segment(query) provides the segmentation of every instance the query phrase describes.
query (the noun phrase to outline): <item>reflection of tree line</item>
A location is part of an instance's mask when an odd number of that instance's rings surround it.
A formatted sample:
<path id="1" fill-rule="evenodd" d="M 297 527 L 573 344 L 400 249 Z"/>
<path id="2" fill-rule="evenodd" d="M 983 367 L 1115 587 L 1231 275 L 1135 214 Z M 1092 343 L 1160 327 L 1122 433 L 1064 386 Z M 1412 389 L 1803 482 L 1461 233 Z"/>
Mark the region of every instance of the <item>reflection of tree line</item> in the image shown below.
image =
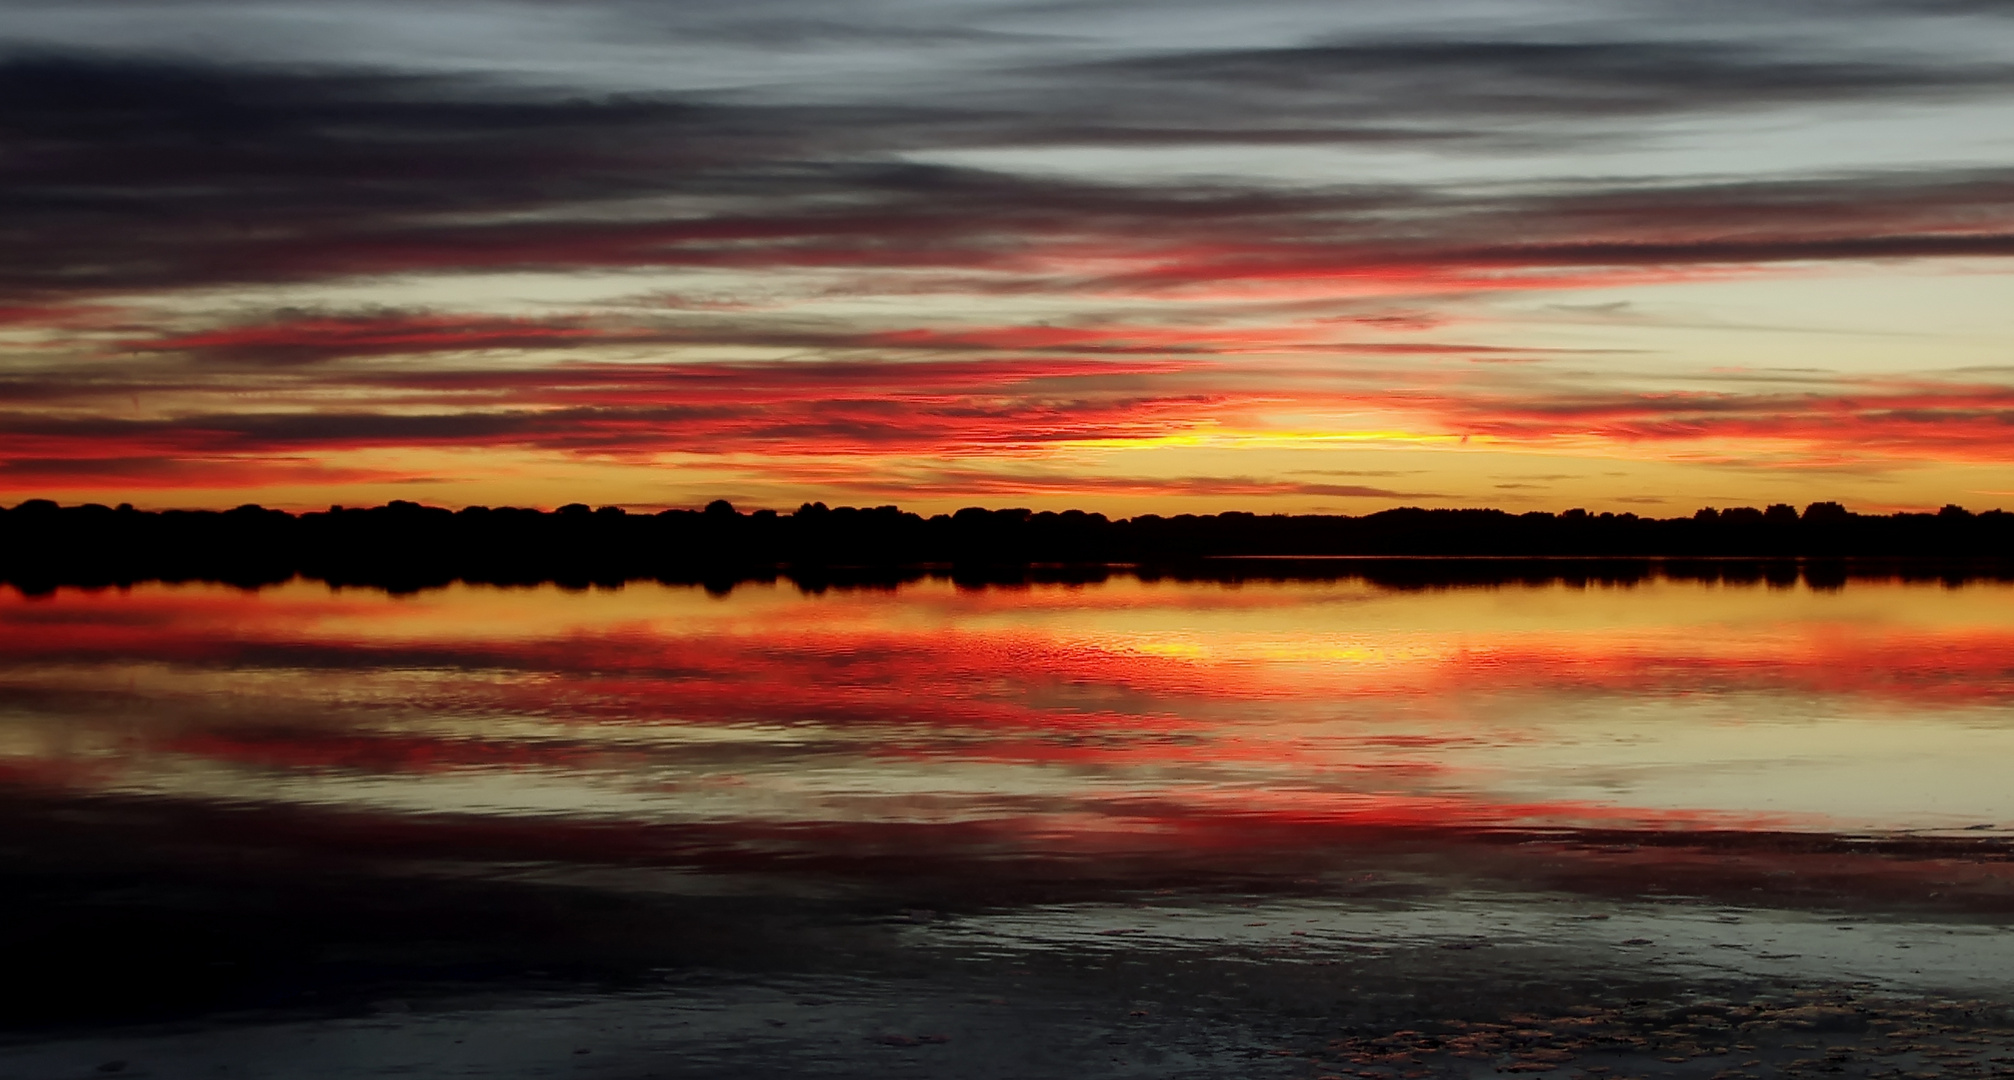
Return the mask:
<path id="1" fill-rule="evenodd" d="M 1112 520 L 1094 513 L 971 508 L 927 518 L 889 506 L 866 509 L 807 504 L 792 513 L 740 512 L 722 500 L 696 510 L 639 514 L 575 504 L 554 511 L 477 507 L 454 511 L 399 501 L 373 508 L 294 514 L 252 506 L 226 511 L 146 511 L 34 500 L 0 511 L 0 577 L 24 588 L 150 580 L 215 580 L 255 585 L 301 576 L 404 590 L 451 582 L 606 584 L 648 578 L 729 586 L 738 581 L 787 577 L 804 587 L 893 585 L 933 574 L 976 585 L 1102 580 L 1116 564 L 1139 576 L 1218 580 L 1359 578 L 1394 587 L 1563 581 L 1626 583 L 1654 577 L 1828 587 L 1862 576 L 1950 579 L 2014 576 L 2014 514 L 1949 507 L 1935 514 L 1857 515 L 1834 503 L 1713 510 L 1671 520 L 1612 514 L 1396 509 L 1359 517 L 1228 513 Z"/>

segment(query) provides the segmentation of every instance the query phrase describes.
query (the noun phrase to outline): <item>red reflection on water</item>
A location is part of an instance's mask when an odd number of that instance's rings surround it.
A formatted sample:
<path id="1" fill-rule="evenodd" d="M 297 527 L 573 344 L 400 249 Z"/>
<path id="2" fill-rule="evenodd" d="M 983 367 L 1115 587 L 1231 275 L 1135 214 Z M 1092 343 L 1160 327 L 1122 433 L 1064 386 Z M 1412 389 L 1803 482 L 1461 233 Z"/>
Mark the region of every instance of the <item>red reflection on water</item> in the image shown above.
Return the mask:
<path id="1" fill-rule="evenodd" d="M 204 800 L 284 801 L 440 815 L 489 813 L 736 826 L 792 846 L 821 830 L 967 828 L 988 846 L 1049 853 L 1172 849 L 1223 854 L 1330 831 L 1559 829 L 1744 830 L 1826 827 L 1820 810 L 1771 809 L 1779 774 L 1759 768 L 1755 796 L 1637 796 L 1638 775 L 1709 768 L 1734 738 L 1678 740 L 1665 758 L 1643 758 L 1599 727 L 1561 727 L 1569 711 L 1650 714 L 1645 738 L 1691 733 L 1698 701 L 1740 701 L 1745 709 L 1927 724 L 1946 714 L 2005 716 L 2014 692 L 2014 620 L 1934 591 L 1890 588 L 1875 605 L 1814 606 L 1807 593 L 1773 602 L 1764 590 L 1676 587 L 1627 597 L 1630 619 L 1584 617 L 1590 603 L 1545 587 L 1398 596 L 1335 583 L 1257 590 L 1119 585 L 964 593 L 941 587 L 815 597 L 749 591 L 719 602 L 692 590 L 637 588 L 615 594 L 461 589 L 409 599 L 295 587 L 261 593 L 159 587 L 0 601 L 0 694 L 17 712 L 0 763 L 5 784 Z"/>
<path id="2" fill-rule="evenodd" d="M 499 670 L 589 679 L 603 709 L 584 699 L 574 706 L 585 712 L 631 710 L 671 694 L 681 715 L 726 716 L 756 708 L 809 717 L 843 717 L 898 693 L 943 708 L 953 696 L 976 699 L 1037 683 L 1095 687 L 1158 700 L 1277 700 L 1359 695 L 1439 695 L 1468 688 L 1648 692 L 1751 688 L 1920 699 L 1998 701 L 2014 696 L 2014 624 L 1875 627 L 1795 621 L 1739 633 L 1682 619 L 1628 633 L 1504 625 L 1441 633 L 1433 648 L 1336 661 L 1317 658 L 1282 674 L 1291 657 L 1215 655 L 1204 628 L 1201 649 L 1146 651 L 1132 643 L 1058 634 L 1053 625 L 893 628 L 853 618 L 826 625 L 792 611 L 722 634 L 643 623 L 604 625 L 543 636 L 535 618 L 509 637 L 450 621 L 414 633 L 413 618 L 440 614 L 382 597 L 249 593 L 217 589 L 142 589 L 129 594 L 65 592 L 55 597 L 0 602 L 0 650 L 15 663 L 161 663 L 246 668 Z M 1011 612 L 1026 592 L 1005 589 L 971 603 L 982 613 Z M 1136 711 L 1106 711 L 1089 724 L 1120 723 Z M 1086 710 L 1058 708 L 1056 720 L 1074 723 Z M 1417 645 L 1417 634 L 1385 633 L 1401 646 Z M 539 604 L 563 606 L 571 597 L 552 591 Z M 565 693 L 569 687 L 544 684 L 541 693 Z"/>

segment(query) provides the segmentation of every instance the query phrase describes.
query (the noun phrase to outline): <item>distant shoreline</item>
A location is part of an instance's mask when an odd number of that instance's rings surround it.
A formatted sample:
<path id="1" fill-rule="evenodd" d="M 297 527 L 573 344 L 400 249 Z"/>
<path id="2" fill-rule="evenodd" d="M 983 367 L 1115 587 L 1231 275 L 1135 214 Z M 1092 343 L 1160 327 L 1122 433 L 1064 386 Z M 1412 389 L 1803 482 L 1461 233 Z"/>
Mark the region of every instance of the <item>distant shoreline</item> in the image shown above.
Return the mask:
<path id="1" fill-rule="evenodd" d="M 2014 515 L 2001 510 L 1858 515 L 1834 503 L 1702 511 L 1689 517 L 1401 508 L 1361 516 L 1224 514 L 1112 519 L 1093 513 L 971 508 L 928 518 L 889 506 L 864 509 L 807 504 L 794 513 L 740 512 L 720 501 L 703 510 L 637 514 L 576 504 L 553 511 L 476 507 L 456 511 L 401 501 L 379 507 L 296 514 L 250 506 L 224 511 L 149 511 L 33 500 L 0 511 L 0 580 L 31 592 L 59 586 L 202 580 L 257 586 L 302 578 L 407 591 L 451 583 L 608 585 L 637 580 L 719 584 L 786 577 L 806 585 L 913 580 L 933 574 L 980 582 L 1090 579 L 1113 572 L 1219 580 L 1321 576 L 1429 583 L 1587 578 L 1627 580 L 1650 576 L 1829 583 L 1860 576 L 2005 578 L 2014 562 Z"/>

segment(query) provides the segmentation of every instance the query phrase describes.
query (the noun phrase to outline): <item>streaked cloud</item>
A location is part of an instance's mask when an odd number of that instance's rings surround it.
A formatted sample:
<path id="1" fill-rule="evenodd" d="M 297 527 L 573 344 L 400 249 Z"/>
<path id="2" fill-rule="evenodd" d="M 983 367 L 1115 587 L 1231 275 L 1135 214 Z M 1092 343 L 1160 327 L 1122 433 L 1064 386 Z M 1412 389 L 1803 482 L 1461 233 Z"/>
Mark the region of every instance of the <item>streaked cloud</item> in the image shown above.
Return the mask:
<path id="1" fill-rule="evenodd" d="M 2014 102 L 2014 53 L 1951 29 L 1992 6 L 1861 3 L 1850 17 L 1895 35 L 1878 51 L 1800 7 L 1685 24 L 1674 6 L 1647 4 L 1633 21 L 1569 3 L 1532 23 L 1376 5 L 1338 14 L 1280 5 L 1272 31 L 1225 31 L 1201 8 L 1175 7 L 1153 32 L 1114 33 L 1123 5 L 966 11 L 926 4 L 800 5 L 705 14 L 610 2 L 551 9 L 469 3 L 448 14 L 476 54 L 424 65 L 365 27 L 311 57 L 261 31 L 308 15 L 277 2 L 187 9 L 230 45 L 209 57 L 132 47 L 108 15 L 154 17 L 116 4 L 28 5 L 0 65 L 0 347 L 2 477 L 23 495 L 70 477 L 163 477 L 324 470 L 331 486 L 387 471 L 326 457 L 360 450 L 503 448 L 641 462 L 666 454 L 761 455 L 782 475 L 789 459 L 853 456 L 869 486 L 912 474 L 908 457 L 1005 457 L 971 493 L 993 492 L 1013 461 L 1070 447 L 1200 439 L 1228 455 L 1210 466 L 1080 472 L 1087 496 L 1157 475 L 1169 492 L 1393 498 L 1492 490 L 1470 467 L 1406 488 L 1309 484 L 1257 472 L 1237 448 L 1364 432 L 1673 463 L 1822 461 L 1847 457 L 2006 469 L 2007 385 L 1982 371 L 1978 331 L 1946 330 L 1944 314 L 1891 314 L 1918 334 L 1886 360 L 1830 364 L 1812 340 L 1853 336 L 1822 318 L 1645 317 L 1645 295 L 1848 274 L 1999 274 L 2014 251 L 2014 162 L 1973 134 Z M 1909 160 L 1772 149 L 1906 113 L 1911 136 L 1950 150 Z M 1754 379 L 1750 354 L 1805 361 L 1809 393 Z M 1755 326 L 1732 365 L 1672 335 Z M 771 81 L 720 76 L 705 51 L 775 58 Z M 643 78 L 634 58 L 653 48 L 715 76 Z M 1689 146 L 1707 148 L 1714 167 L 1646 169 Z M 559 67 L 532 65 L 532 28 L 552 36 Z"/>

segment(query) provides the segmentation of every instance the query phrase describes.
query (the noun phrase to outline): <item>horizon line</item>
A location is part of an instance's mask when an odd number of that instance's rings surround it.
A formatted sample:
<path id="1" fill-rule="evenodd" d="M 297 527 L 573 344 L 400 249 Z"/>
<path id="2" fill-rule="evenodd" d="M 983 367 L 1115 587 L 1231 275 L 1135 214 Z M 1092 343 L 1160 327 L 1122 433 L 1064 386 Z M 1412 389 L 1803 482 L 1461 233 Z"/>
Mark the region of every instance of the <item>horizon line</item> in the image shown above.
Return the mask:
<path id="1" fill-rule="evenodd" d="M 1784 521 L 1786 510 L 1799 521 L 1808 518 L 1815 509 L 1823 516 L 1843 515 L 1862 518 L 1916 516 L 1978 516 L 2010 513 L 2001 505 L 1977 510 L 1951 502 L 1934 509 L 1862 512 L 1853 510 L 1837 500 L 1813 500 L 1801 509 L 1790 503 L 1703 505 L 1692 512 L 1663 517 L 1631 511 L 1593 511 L 1581 506 L 1560 510 L 1513 510 L 1495 506 L 1442 506 L 1407 504 L 1358 513 L 1268 512 L 1235 509 L 1167 514 L 1144 512 L 1121 518 L 1086 509 L 1039 510 L 1024 506 L 989 506 L 974 504 L 933 514 L 903 509 L 896 503 L 827 505 L 823 500 L 808 501 L 788 510 L 763 505 L 744 509 L 721 497 L 698 506 L 623 503 L 591 504 L 576 502 L 551 506 L 471 503 L 457 507 L 400 499 L 372 505 L 331 504 L 323 509 L 288 509 L 249 502 L 227 506 L 174 506 L 145 509 L 123 501 L 114 505 L 97 502 L 63 503 L 35 496 L 8 506 L 0 503 L 0 514 L 47 507 L 59 510 L 95 510 L 149 514 L 257 512 L 286 514 L 291 517 L 410 508 L 453 513 L 514 511 L 548 514 L 594 513 L 651 516 L 680 513 L 730 513 L 744 517 L 764 516 L 793 517 L 806 512 L 894 512 L 924 519 L 951 518 L 967 511 L 1026 514 L 1032 517 L 1079 515 L 1117 522 L 1144 519 L 1214 518 L 1226 516 L 1265 518 L 1336 518 L 1357 519 L 1402 512 L 1501 514 L 1512 518 L 1538 516 L 1619 520 L 1676 521 L 1733 514 L 1745 518 L 1750 511 L 1769 519 Z"/>

